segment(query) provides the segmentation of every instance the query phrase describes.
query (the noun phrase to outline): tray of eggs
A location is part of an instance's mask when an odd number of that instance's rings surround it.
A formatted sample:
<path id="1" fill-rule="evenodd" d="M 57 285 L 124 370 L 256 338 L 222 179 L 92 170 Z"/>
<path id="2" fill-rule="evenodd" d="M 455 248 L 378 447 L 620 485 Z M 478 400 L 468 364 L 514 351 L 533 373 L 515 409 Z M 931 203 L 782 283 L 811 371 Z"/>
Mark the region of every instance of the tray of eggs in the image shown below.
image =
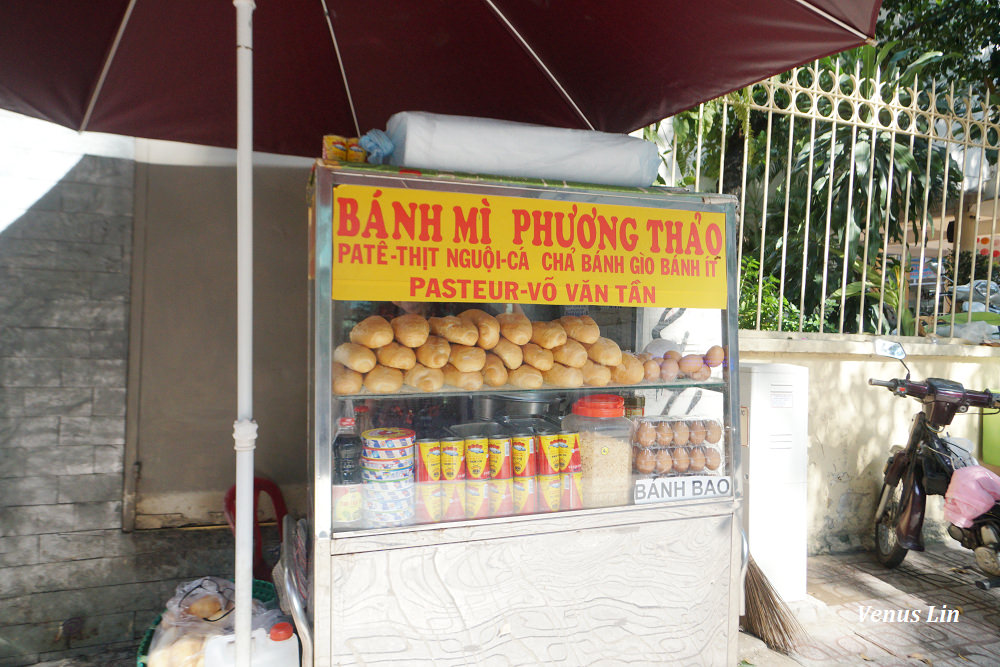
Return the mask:
<path id="1" fill-rule="evenodd" d="M 690 474 L 705 475 L 722 475 L 724 467 L 724 461 L 722 441 L 723 429 L 718 420 L 702 417 L 642 417 L 637 420 L 632 433 L 633 466 L 634 472 L 640 475 L 653 477 Z"/>

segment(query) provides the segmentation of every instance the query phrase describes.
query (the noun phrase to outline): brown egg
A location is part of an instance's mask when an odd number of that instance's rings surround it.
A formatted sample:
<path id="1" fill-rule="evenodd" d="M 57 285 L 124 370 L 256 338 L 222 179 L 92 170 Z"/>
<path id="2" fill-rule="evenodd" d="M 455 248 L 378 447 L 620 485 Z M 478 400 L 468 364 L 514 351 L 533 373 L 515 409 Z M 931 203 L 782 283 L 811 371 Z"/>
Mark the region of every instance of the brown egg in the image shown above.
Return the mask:
<path id="1" fill-rule="evenodd" d="M 703 365 L 703 366 L 690 375 L 691 379 L 698 381 L 703 381 L 708 380 L 711 375 L 711 368 L 707 366 Z"/>
<path id="2" fill-rule="evenodd" d="M 664 359 L 660 364 L 660 380 L 667 382 L 674 380 L 677 376 L 679 372 L 679 369 L 677 361 L 672 359 Z"/>
<path id="3" fill-rule="evenodd" d="M 689 429 L 689 441 L 691 444 L 698 445 L 702 444 L 705 440 L 706 436 L 706 429 L 702 421 L 692 421 L 688 423 Z"/>
<path id="4" fill-rule="evenodd" d="M 656 456 L 653 450 L 649 448 L 641 448 L 638 454 L 635 458 L 635 462 L 634 464 L 637 471 L 643 474 L 647 474 L 653 472 L 656 466 Z"/>
<path id="5" fill-rule="evenodd" d="M 653 359 L 653 355 L 648 352 L 641 352 L 636 355 L 636 357 L 640 362 L 644 363 L 648 361 Z"/>
<path id="6" fill-rule="evenodd" d="M 677 421 L 672 424 L 673 432 L 673 444 L 676 446 L 682 446 L 688 443 L 689 437 L 689 429 L 686 423 L 682 421 Z"/>
<path id="7" fill-rule="evenodd" d="M 643 367 L 645 375 L 645 380 L 650 381 L 655 381 L 660 379 L 661 370 L 660 365 L 656 360 L 650 359 L 643 362 Z"/>
<path id="8" fill-rule="evenodd" d="M 644 421 L 640 423 L 636 431 L 635 440 L 641 447 L 649 447 L 655 442 L 657 434 L 653 425 L 649 422 Z"/>
<path id="9" fill-rule="evenodd" d="M 721 463 L 721 454 L 716 448 L 705 448 L 705 467 L 709 470 L 714 470 L 718 469 Z"/>
<path id="10" fill-rule="evenodd" d="M 690 450 L 690 461 L 689 472 L 700 472 L 705 468 L 706 462 L 706 454 L 704 448 L 700 447 L 692 447 Z"/>
<path id="11" fill-rule="evenodd" d="M 669 449 L 660 449 L 656 455 L 656 463 L 655 472 L 659 474 L 665 474 L 671 471 L 673 467 L 673 460 Z"/>
<path id="12" fill-rule="evenodd" d="M 675 361 L 679 361 L 682 356 L 679 351 L 675 350 L 668 350 L 663 356 L 664 359 L 672 359 Z"/>
<path id="13" fill-rule="evenodd" d="M 679 447 L 671 450 L 673 461 L 673 469 L 675 472 L 682 473 L 687 472 L 690 466 L 690 456 L 686 447 Z"/>
<path id="14" fill-rule="evenodd" d="M 656 444 L 660 446 L 669 446 L 673 439 L 673 431 L 667 422 L 661 422 L 656 428 Z"/>
<path id="15" fill-rule="evenodd" d="M 693 354 L 682 357 L 678 362 L 679 370 L 681 374 L 689 376 L 705 366 L 702 357 L 699 355 Z"/>
<path id="16" fill-rule="evenodd" d="M 704 364 L 713 368 L 722 364 L 725 358 L 725 353 L 721 346 L 716 345 L 709 348 L 704 355 Z"/>
<path id="17" fill-rule="evenodd" d="M 714 421 L 706 421 L 706 434 L 705 439 L 707 443 L 714 444 L 718 443 L 721 438 L 722 433 L 722 429 L 718 422 Z"/>

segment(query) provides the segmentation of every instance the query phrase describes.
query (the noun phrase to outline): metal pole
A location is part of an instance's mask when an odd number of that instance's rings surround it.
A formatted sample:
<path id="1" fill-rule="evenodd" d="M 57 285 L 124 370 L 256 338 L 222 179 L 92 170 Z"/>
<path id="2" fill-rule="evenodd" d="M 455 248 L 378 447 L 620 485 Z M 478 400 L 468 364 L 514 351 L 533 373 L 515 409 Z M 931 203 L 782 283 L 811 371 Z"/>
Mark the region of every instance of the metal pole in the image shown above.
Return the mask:
<path id="1" fill-rule="evenodd" d="M 237 420 L 234 425 L 234 447 L 236 454 L 236 488 L 235 617 L 236 661 L 237 667 L 250 667 L 251 653 L 251 637 L 253 526 L 253 500 L 254 454 L 257 426 L 253 419 L 252 369 L 253 273 L 253 173 L 252 152 L 253 148 L 252 87 L 252 14 L 256 6 L 252 0 L 233 0 L 236 8 L 237 60 L 237 368 Z"/>

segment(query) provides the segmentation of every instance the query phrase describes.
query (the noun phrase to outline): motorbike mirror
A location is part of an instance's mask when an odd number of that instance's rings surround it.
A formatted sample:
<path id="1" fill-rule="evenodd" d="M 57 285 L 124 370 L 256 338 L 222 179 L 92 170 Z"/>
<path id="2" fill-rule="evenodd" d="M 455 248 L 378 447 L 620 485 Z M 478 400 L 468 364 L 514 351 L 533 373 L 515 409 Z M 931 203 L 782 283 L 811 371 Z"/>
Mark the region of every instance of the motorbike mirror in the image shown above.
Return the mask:
<path id="1" fill-rule="evenodd" d="M 897 359 L 902 363 L 907 372 L 907 380 L 910 376 L 910 371 L 904 360 L 906 356 L 904 348 L 898 341 L 882 338 L 875 338 L 874 343 L 875 355 Z"/>

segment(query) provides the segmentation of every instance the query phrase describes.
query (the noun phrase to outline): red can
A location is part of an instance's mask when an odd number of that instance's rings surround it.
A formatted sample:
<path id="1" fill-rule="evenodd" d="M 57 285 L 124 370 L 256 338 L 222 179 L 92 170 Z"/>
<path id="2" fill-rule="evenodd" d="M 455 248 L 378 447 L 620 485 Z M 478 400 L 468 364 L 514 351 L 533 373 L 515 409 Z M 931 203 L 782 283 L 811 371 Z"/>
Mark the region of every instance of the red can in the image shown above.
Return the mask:
<path id="1" fill-rule="evenodd" d="M 553 512 L 561 510 L 562 484 L 561 475 L 557 474 L 536 476 L 537 490 L 536 494 L 537 512 Z"/>
<path id="2" fill-rule="evenodd" d="M 446 481 L 441 483 L 442 501 L 442 512 L 444 521 L 460 520 L 465 518 L 466 508 L 466 498 L 465 481 Z"/>
<path id="3" fill-rule="evenodd" d="M 469 519 L 489 518 L 490 514 L 489 489 L 490 480 L 468 480 L 465 482 L 466 494 L 465 516 Z"/>
<path id="4" fill-rule="evenodd" d="M 566 446 L 560 449 L 560 470 L 563 472 L 582 472 L 582 467 L 579 440 L 579 434 L 575 432 L 563 432 L 562 434 Z"/>
<path id="5" fill-rule="evenodd" d="M 426 482 L 438 482 L 441 478 L 441 446 L 439 441 L 431 439 L 423 439 L 415 441 L 415 457 L 416 479 L 417 483 Z"/>
<path id="6" fill-rule="evenodd" d="M 556 433 L 546 433 L 537 435 L 537 453 L 536 457 L 537 475 L 551 475 L 559 473 L 562 459 L 561 450 L 566 444 L 562 434 Z"/>
<path id="7" fill-rule="evenodd" d="M 513 435 L 511 439 L 511 454 L 513 475 L 516 477 L 533 477 L 536 473 L 536 448 L 535 435 L 528 433 Z"/>
<path id="8" fill-rule="evenodd" d="M 416 484 L 416 508 L 415 513 L 416 521 L 420 523 L 438 523 L 444 518 L 444 495 L 441 483 L 437 482 L 424 482 Z"/>
<path id="9" fill-rule="evenodd" d="M 495 517 L 512 515 L 513 511 L 513 481 L 510 477 L 502 479 L 494 479 L 489 481 L 489 495 L 490 515 Z"/>
<path id="10" fill-rule="evenodd" d="M 491 479 L 510 479 L 512 475 L 511 444 L 512 440 L 507 436 L 494 436 L 489 438 L 489 453 L 490 475 Z"/>
<path id="11" fill-rule="evenodd" d="M 489 439 L 484 436 L 482 437 L 472 437 L 464 439 L 466 471 L 466 480 L 490 480 Z"/>
<path id="12" fill-rule="evenodd" d="M 465 451 L 463 438 L 445 438 L 440 441 L 441 477 L 442 481 L 453 481 L 465 479 Z"/>
<path id="13" fill-rule="evenodd" d="M 564 472 L 560 474 L 561 487 L 560 510 L 573 510 L 582 508 L 582 472 Z"/>
<path id="14" fill-rule="evenodd" d="M 513 509 L 514 513 L 519 515 L 526 514 L 532 514 L 536 512 L 536 495 L 537 485 L 535 477 L 515 477 L 513 480 Z"/>

